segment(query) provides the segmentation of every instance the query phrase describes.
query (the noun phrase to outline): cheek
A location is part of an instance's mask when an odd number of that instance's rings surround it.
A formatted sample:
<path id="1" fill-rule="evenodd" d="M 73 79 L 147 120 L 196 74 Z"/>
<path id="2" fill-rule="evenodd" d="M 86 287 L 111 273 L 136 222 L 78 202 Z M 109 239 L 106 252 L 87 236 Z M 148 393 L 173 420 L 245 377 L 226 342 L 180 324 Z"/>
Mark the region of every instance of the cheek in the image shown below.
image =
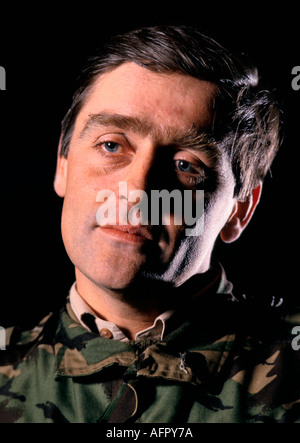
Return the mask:
<path id="1" fill-rule="evenodd" d="M 74 147 L 70 151 L 68 163 L 67 183 L 66 188 L 66 194 L 67 200 L 75 205 L 85 205 L 86 202 L 92 201 L 96 201 L 97 189 L 99 179 L 99 175 L 97 172 L 95 167 L 87 161 L 86 157 L 80 153 L 81 150 Z"/>
<path id="2" fill-rule="evenodd" d="M 87 224 L 87 222 L 92 222 L 93 216 L 96 221 L 96 214 L 97 204 L 96 200 L 97 192 L 97 185 L 90 175 L 84 163 L 79 161 L 75 163 L 70 159 L 68 173 L 67 177 L 66 192 L 64 200 L 62 215 L 62 227 L 66 236 L 78 236 L 79 232 L 83 230 Z"/>
<path id="3" fill-rule="evenodd" d="M 98 191 L 106 189 L 116 192 L 118 189 L 118 184 L 122 179 L 123 175 L 122 171 L 112 171 L 107 165 L 96 151 L 84 152 L 87 148 L 79 144 L 74 146 L 73 149 L 70 153 L 67 186 L 71 191 L 79 195 L 83 195 L 89 200 L 93 199 L 95 202 Z"/>
<path id="4" fill-rule="evenodd" d="M 204 219 L 204 231 L 206 235 L 211 235 L 215 240 L 226 223 L 232 211 L 235 201 L 231 196 L 231 193 L 225 192 L 219 192 L 216 197 L 206 202 L 205 214 Z"/>
<path id="5" fill-rule="evenodd" d="M 168 235 L 168 243 L 173 246 L 184 237 L 184 229 L 185 229 L 184 225 L 175 225 L 173 222 L 175 221 L 171 219 L 171 223 L 167 224 L 164 225 L 164 229 L 165 229 Z"/>
<path id="6" fill-rule="evenodd" d="M 233 209 L 235 202 L 234 193 L 235 181 L 229 161 L 224 154 L 220 160 L 217 185 L 214 192 L 206 196 L 205 201 L 205 230 L 212 233 L 212 235 L 216 238 L 226 223 Z"/>

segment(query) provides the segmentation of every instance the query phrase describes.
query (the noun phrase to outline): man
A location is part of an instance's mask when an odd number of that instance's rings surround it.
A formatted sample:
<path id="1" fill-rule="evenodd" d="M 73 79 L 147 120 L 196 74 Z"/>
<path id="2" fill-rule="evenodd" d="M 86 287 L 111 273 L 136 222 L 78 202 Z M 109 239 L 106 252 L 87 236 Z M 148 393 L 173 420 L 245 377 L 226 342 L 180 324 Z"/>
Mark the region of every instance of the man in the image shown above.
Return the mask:
<path id="1" fill-rule="evenodd" d="M 62 235 L 67 252 L 75 268 L 76 281 L 62 310 L 49 316 L 35 329 L 28 331 L 15 328 L 7 332 L 7 350 L 0 353 L 0 421 L 5 422 L 96 422 L 100 423 L 241 422 L 279 422 L 300 421 L 300 360 L 294 333 L 299 320 L 297 312 L 286 312 L 284 302 L 272 299 L 269 305 L 235 293 L 221 266 L 212 260 L 212 251 L 218 235 L 225 242 L 234 242 L 247 226 L 259 201 L 264 178 L 278 149 L 279 112 L 271 94 L 259 86 L 257 70 L 244 60 L 235 57 L 215 42 L 191 28 L 166 26 L 142 29 L 111 39 L 83 70 L 79 87 L 62 125 L 54 189 L 64 200 L 62 215 Z M 154 194 L 163 190 L 167 192 L 160 208 L 153 204 Z M 189 196 L 191 205 L 184 204 Z"/>

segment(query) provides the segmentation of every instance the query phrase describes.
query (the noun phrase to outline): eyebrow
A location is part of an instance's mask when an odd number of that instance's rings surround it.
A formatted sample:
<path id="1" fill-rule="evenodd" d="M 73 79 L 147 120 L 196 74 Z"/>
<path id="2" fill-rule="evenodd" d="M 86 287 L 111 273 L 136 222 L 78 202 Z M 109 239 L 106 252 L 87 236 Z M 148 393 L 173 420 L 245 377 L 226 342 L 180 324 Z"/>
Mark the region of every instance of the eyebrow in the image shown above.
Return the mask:
<path id="1" fill-rule="evenodd" d="M 89 114 L 89 117 L 83 129 L 80 134 L 80 138 L 83 138 L 89 131 L 95 127 L 101 126 L 108 127 L 116 127 L 123 130 L 130 130 L 139 134 L 142 135 L 152 134 L 154 131 L 154 127 L 151 123 L 144 119 L 137 117 L 117 114 L 101 113 L 96 114 Z"/>
<path id="2" fill-rule="evenodd" d="M 154 139 L 164 134 L 171 140 L 170 145 L 177 146 L 183 148 L 187 148 L 202 152 L 206 154 L 210 160 L 216 161 L 219 156 L 220 152 L 218 145 L 212 135 L 193 125 L 185 131 L 179 130 L 171 127 L 157 126 L 148 120 L 139 117 L 108 113 L 102 112 L 104 113 L 90 114 L 78 138 L 83 138 L 88 135 L 90 131 L 100 126 L 105 127 L 112 127 L 126 131 L 130 131 L 143 136 L 149 136 Z"/>

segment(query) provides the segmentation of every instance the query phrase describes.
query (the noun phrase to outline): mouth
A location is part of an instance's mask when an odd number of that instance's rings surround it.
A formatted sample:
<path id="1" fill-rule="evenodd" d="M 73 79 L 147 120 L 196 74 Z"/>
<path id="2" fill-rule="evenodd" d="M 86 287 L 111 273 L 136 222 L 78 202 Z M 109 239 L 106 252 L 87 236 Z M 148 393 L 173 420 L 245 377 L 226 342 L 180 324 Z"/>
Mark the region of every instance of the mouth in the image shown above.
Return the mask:
<path id="1" fill-rule="evenodd" d="M 149 228 L 142 226 L 120 225 L 106 225 L 104 226 L 98 226 L 105 234 L 116 239 L 117 240 L 123 242 L 131 243 L 142 244 L 149 242 L 153 242 L 154 240 L 153 234 Z"/>

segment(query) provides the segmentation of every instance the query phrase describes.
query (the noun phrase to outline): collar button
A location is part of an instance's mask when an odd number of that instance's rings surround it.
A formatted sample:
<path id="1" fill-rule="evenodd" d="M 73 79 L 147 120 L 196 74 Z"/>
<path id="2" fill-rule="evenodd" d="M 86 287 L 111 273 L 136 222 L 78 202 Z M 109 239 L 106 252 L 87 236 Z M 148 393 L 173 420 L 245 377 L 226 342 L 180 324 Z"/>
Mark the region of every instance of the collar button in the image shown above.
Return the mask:
<path id="1" fill-rule="evenodd" d="M 100 336 L 108 339 L 112 339 L 113 335 L 111 331 L 110 330 L 106 328 L 102 328 L 99 332 Z"/>

